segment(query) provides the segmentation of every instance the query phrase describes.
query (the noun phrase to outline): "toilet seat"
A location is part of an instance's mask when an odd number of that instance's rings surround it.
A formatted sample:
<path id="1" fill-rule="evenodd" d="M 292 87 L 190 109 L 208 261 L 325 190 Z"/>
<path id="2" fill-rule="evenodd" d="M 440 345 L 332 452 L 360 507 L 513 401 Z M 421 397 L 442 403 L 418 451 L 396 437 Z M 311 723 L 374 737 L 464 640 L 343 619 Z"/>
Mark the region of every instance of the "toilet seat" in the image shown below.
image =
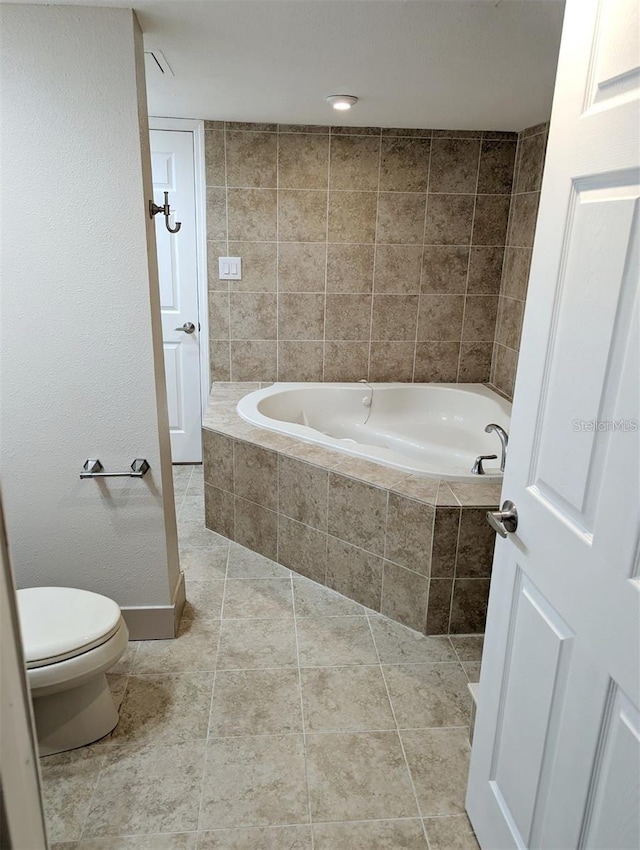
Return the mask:
<path id="1" fill-rule="evenodd" d="M 60 663 L 88 652 L 109 641 L 118 631 L 121 625 L 121 611 L 116 602 L 101 595 L 80 589 L 61 587 L 37 587 L 17 590 L 17 598 L 24 656 L 28 670 Z"/>

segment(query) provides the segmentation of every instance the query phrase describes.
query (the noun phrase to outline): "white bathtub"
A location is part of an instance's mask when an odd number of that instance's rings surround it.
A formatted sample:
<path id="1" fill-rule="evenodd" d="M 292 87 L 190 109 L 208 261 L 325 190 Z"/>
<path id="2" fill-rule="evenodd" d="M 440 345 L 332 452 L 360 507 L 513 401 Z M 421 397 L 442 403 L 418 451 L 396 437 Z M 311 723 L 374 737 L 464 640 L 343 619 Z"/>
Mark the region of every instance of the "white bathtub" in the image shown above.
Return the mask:
<path id="1" fill-rule="evenodd" d="M 488 423 L 496 423 L 509 431 L 511 404 L 482 384 L 322 383 L 277 383 L 267 388 L 252 392 L 240 401 L 237 409 L 241 417 L 256 426 L 289 435 L 411 473 L 431 477 L 478 482 L 499 478 L 500 441 L 495 433 L 488 434 L 483 430 Z M 485 462 L 486 476 L 471 475 L 471 469 L 477 455 L 496 454 L 499 459 Z"/>

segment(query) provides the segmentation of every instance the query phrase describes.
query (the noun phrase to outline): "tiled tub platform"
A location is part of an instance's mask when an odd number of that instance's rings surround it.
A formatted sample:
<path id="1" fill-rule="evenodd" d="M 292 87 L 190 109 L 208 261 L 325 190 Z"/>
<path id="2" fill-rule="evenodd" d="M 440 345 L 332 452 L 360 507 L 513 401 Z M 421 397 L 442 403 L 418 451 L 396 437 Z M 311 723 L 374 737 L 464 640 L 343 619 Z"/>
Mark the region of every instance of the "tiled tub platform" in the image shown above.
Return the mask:
<path id="1" fill-rule="evenodd" d="M 203 429 L 206 527 L 405 625 L 428 634 L 470 634 L 484 631 L 495 536 L 485 521 L 484 512 L 499 505 L 500 485 L 482 482 L 470 484 L 419 477 L 249 425 L 235 412 L 238 400 L 261 385 L 232 383 L 213 386 Z"/>

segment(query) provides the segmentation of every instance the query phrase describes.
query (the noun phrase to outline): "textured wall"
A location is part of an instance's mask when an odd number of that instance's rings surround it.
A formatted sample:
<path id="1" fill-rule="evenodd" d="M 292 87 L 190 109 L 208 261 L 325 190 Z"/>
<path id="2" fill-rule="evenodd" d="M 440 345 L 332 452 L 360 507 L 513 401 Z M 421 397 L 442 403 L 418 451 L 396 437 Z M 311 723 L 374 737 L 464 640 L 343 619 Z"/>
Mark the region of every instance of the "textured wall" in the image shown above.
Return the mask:
<path id="1" fill-rule="evenodd" d="M 152 333 L 158 338 L 160 318 L 156 295 L 155 239 L 144 208 L 151 193 L 141 33 L 131 10 L 50 6 L 2 6 L 2 198 L 4 209 L 2 234 L 3 368 L 2 444 L 2 481 L 9 542 L 18 585 L 69 585 L 105 593 L 123 605 L 169 605 L 178 575 L 177 551 L 161 349 L 154 352 Z M 135 457 L 147 457 L 152 471 L 142 480 L 80 481 L 78 474 L 87 457 L 99 457 L 107 469 L 126 469 Z"/>
<path id="2" fill-rule="evenodd" d="M 529 279 L 532 249 L 537 218 L 548 131 L 548 122 L 524 130 L 518 135 L 517 155 L 506 249 L 500 294 L 491 372 L 491 382 L 507 396 L 512 397 L 519 352 L 523 318 Z"/>
<path id="3" fill-rule="evenodd" d="M 212 381 L 326 380 L 485 381 L 489 379 L 516 150 L 516 134 L 495 132 L 315 127 L 208 122 L 206 130 L 208 217 L 209 295 Z M 243 256 L 243 281 L 218 281 L 217 257 L 224 254 Z"/>

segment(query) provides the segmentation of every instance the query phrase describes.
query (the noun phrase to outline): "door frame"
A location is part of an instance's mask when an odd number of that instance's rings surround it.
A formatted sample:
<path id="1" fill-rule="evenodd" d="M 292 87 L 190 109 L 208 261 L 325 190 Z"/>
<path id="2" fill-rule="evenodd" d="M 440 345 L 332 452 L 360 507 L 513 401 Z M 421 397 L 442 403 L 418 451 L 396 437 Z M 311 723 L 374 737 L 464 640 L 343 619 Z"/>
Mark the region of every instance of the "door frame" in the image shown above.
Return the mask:
<path id="1" fill-rule="evenodd" d="M 206 412 L 210 390 L 208 299 L 206 205 L 205 137 L 205 120 L 149 116 L 149 130 L 192 132 L 194 156 L 194 189 L 196 232 L 197 294 L 198 304 L 200 381 L 201 399 L 201 425 Z"/>
<path id="2" fill-rule="evenodd" d="M 0 734 L 2 758 L 2 791 L 0 805 L 0 833 L 7 843 L 1 846 L 13 848 L 28 847 L 34 850 L 45 850 L 48 846 L 42 800 L 40 769 L 35 725 L 19 627 L 15 581 L 9 555 L 2 502 L 0 493 L 0 696 Z"/>

